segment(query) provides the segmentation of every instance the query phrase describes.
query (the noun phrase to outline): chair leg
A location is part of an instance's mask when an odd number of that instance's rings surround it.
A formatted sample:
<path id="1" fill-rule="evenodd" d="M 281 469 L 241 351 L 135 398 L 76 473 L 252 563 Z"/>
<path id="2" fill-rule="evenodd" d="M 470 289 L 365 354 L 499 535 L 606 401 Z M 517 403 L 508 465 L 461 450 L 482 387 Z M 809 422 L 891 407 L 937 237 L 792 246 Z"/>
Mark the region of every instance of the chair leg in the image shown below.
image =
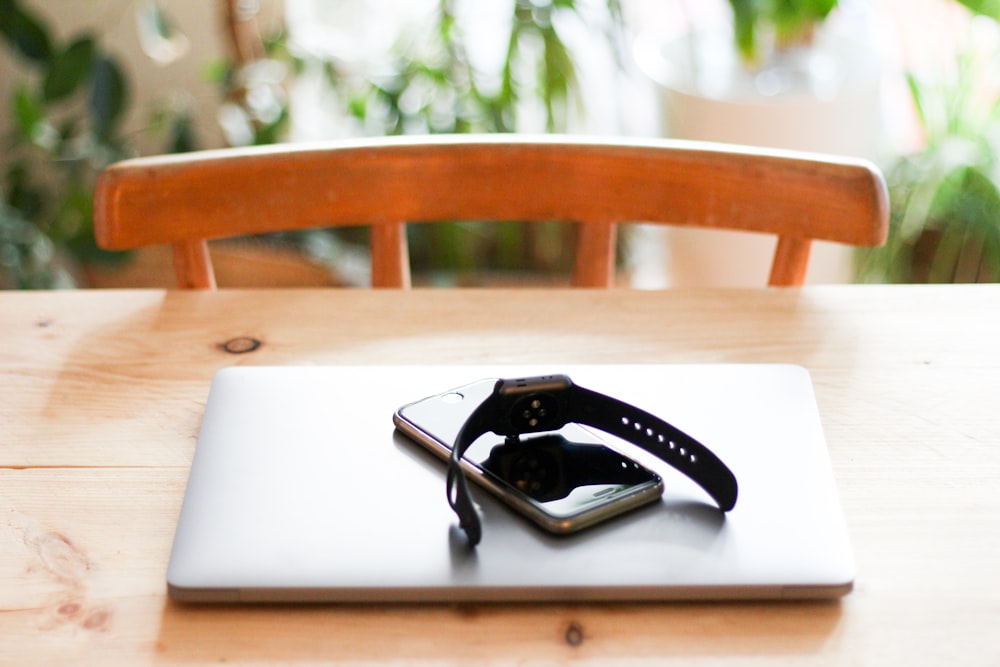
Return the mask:
<path id="1" fill-rule="evenodd" d="M 811 239 L 806 239 L 781 236 L 778 241 L 773 260 L 768 285 L 773 286 L 787 286 L 794 287 L 803 285 L 806 277 L 811 247 Z"/>
<path id="2" fill-rule="evenodd" d="M 409 289 L 411 285 L 408 245 L 406 237 L 406 223 L 392 223 L 390 224 L 374 224 L 371 229 L 372 286 L 376 287 Z"/>
<path id="3" fill-rule="evenodd" d="M 206 240 L 190 240 L 173 244 L 173 260 L 178 287 L 182 289 L 216 289 L 216 283 L 212 264 Z"/>
<path id="4" fill-rule="evenodd" d="M 580 223 L 579 227 L 572 283 L 573 287 L 588 287 L 609 288 L 614 286 L 614 269 L 616 242 L 616 225 L 612 223 Z"/>

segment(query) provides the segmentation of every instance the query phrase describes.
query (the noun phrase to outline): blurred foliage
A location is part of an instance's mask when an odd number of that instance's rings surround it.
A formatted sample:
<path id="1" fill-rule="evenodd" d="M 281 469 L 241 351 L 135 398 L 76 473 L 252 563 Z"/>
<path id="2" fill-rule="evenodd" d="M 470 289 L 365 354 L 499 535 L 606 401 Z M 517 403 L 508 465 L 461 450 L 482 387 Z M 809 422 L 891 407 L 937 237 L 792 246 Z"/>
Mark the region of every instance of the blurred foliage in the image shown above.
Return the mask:
<path id="1" fill-rule="evenodd" d="M 996 26 L 992 24 L 994 44 L 985 49 L 969 34 L 955 41 L 960 46 L 952 61 L 929 75 L 908 74 L 909 91 L 918 116 L 925 143 L 921 151 L 895 158 L 885 169 L 890 195 L 891 216 L 888 243 L 882 248 L 858 251 L 854 268 L 859 279 L 868 282 L 967 282 L 1000 280 L 1000 91 L 1000 54 L 996 45 Z M 730 0 L 734 21 L 734 40 L 744 61 L 755 67 L 766 61 L 766 45 L 778 48 L 803 42 L 837 5 L 837 0 Z M 975 16 L 970 25 L 986 17 L 1000 22 L 1000 0 L 956 0 Z"/>
<path id="2" fill-rule="evenodd" d="M 470 0 L 438 0 L 429 29 L 418 39 L 404 35 L 391 55 L 391 62 L 372 72 L 358 71 L 352 63 L 329 59 L 322 63 L 330 85 L 345 101 L 345 110 L 361 122 L 366 132 L 373 134 L 496 132 L 512 132 L 519 129 L 519 104 L 527 100 L 537 101 L 544 109 L 545 129 L 550 132 L 565 131 L 572 106 L 578 105 L 576 60 L 563 39 L 558 26 L 569 16 L 584 20 L 581 0 L 513 0 L 508 27 L 497 26 L 497 30 L 510 30 L 498 72 L 481 72 L 469 57 L 468 37 L 457 17 L 457 5 Z M 593 36 L 609 43 L 615 45 L 622 22 L 620 0 L 605 0 L 610 22 L 607 30 Z"/>
<path id="3" fill-rule="evenodd" d="M 55 260 L 61 247 L 71 249 L 73 254 L 88 258 L 100 254 L 93 243 L 90 193 L 94 175 L 102 167 L 127 152 L 118 129 L 128 98 L 128 88 L 120 67 L 111 56 L 100 49 L 93 33 L 77 34 L 60 43 L 43 21 L 14 0 L 0 0 L 0 32 L 8 46 L 30 70 L 31 81 L 16 83 L 9 105 L 14 135 L 2 138 L 8 159 L 0 191 L 0 264 L 4 273 L 3 284 L 16 287 L 55 287 L 73 284 L 67 267 Z"/>
<path id="4" fill-rule="evenodd" d="M 290 117 L 288 90 L 293 77 L 308 67 L 320 66 L 340 106 L 330 110 L 354 121 L 360 134 L 380 134 L 517 131 L 523 109 L 540 105 L 546 131 L 562 131 L 580 106 L 575 59 L 559 31 L 568 18 L 582 19 L 584 0 L 512 0 L 510 30 L 499 72 L 484 74 L 470 61 L 468 38 L 456 13 L 462 0 L 439 0 L 424 35 L 399 40 L 388 65 L 369 72 L 343 60 L 291 53 L 284 32 L 261 36 L 255 58 L 231 58 L 207 68 L 224 99 L 218 118 L 229 145 L 271 144 L 285 139 Z M 130 83 L 118 59 L 101 45 L 100 36 L 89 30 L 60 41 L 44 20 L 21 0 L 0 0 L 0 34 L 26 72 L 8 103 L 14 122 L 12 135 L 3 138 L 9 159 L 0 192 L 0 286 L 34 288 L 72 286 L 75 265 L 82 262 L 119 260 L 123 256 L 98 250 L 92 236 L 92 194 L 95 177 L 105 165 L 138 152 L 121 126 L 130 109 Z M 472 221 L 445 225 L 411 225 L 413 267 L 472 268 L 566 263 L 561 248 L 565 226 L 513 223 L 486 228 Z M 156 0 L 142 0 L 135 4 L 140 44 L 147 55 L 158 62 L 169 62 L 184 55 L 188 44 Z M 158 109 L 148 130 L 165 136 L 165 153 L 197 149 L 190 115 L 183 109 Z M 597 36 L 620 57 L 622 17 L 619 0 L 601 0 L 610 20 Z M 328 254 L 330 242 L 299 238 L 299 242 Z M 258 5 L 239 5 L 239 11 L 258 11 Z M 229 28 L 246 29 L 245 16 Z"/>
<path id="5" fill-rule="evenodd" d="M 495 30 L 510 30 L 496 71 L 484 72 L 470 57 L 469 37 L 459 17 L 460 4 L 474 0 L 438 0 L 419 35 L 402 34 L 386 60 L 368 69 L 358 63 L 314 54 L 302 55 L 295 60 L 295 71 L 319 70 L 337 105 L 329 110 L 353 120 L 357 133 L 372 135 L 489 132 L 513 132 L 522 129 L 522 114 L 540 110 L 546 132 L 565 132 L 573 113 L 582 114 L 576 60 L 558 27 L 576 19 L 591 33 L 593 48 L 606 48 L 616 60 L 622 57 L 623 17 L 619 0 L 604 0 L 605 25 L 595 25 L 582 0 L 513 0 L 508 26 L 498 25 Z M 445 224 L 408 226 L 412 270 L 448 281 L 450 275 L 481 269 L 496 271 L 532 269 L 569 272 L 573 229 L 562 223 L 453 221 Z"/>
<path id="6" fill-rule="evenodd" d="M 761 65 L 767 58 L 765 44 L 773 43 L 778 49 L 810 40 L 815 27 L 824 21 L 837 4 L 837 0 L 729 0 L 733 15 L 734 38 L 737 49 L 744 61 L 753 66 Z"/>
<path id="7" fill-rule="evenodd" d="M 838 5 L 838 0 L 729 0 L 733 18 L 734 40 L 738 50 L 745 62 L 753 66 L 761 65 L 767 58 L 768 45 L 772 45 L 778 49 L 810 41 L 815 28 L 823 22 Z M 956 0 L 972 12 L 1000 20 L 1000 0 Z"/>
<path id="8" fill-rule="evenodd" d="M 909 74 L 909 87 L 925 138 L 925 149 L 900 158 L 886 170 L 892 208 L 888 243 L 882 248 L 859 251 L 856 268 L 860 279 L 870 282 L 916 283 L 1000 282 L 1000 96 L 1000 32 L 995 25 L 977 25 L 991 34 L 985 45 L 974 36 L 977 18 L 972 21 L 969 34 L 957 40 L 960 45 L 953 67 L 930 76 Z"/>
<path id="9" fill-rule="evenodd" d="M 957 0 L 972 12 L 978 14 L 1000 21 L 1000 0 Z"/>
<path id="10" fill-rule="evenodd" d="M 128 79 L 116 57 L 101 46 L 97 34 L 87 31 L 60 40 L 42 18 L 16 0 L 0 0 L 0 36 L 26 72 L 24 80 L 16 82 L 8 107 L 13 126 L 10 135 L 2 138 L 7 163 L 0 184 L 0 287 L 49 288 L 74 286 L 74 266 L 80 262 L 121 260 L 122 255 L 99 250 L 93 240 L 92 193 L 96 175 L 110 162 L 135 154 L 129 138 L 123 132 L 122 123 L 130 104 Z"/>

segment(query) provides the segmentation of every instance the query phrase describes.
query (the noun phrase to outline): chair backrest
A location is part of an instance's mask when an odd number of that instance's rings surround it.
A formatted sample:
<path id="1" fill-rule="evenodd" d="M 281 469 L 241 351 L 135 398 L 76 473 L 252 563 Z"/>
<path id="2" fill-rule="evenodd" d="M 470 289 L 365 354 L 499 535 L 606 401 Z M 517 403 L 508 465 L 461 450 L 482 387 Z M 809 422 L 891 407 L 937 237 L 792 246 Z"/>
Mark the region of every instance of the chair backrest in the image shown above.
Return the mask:
<path id="1" fill-rule="evenodd" d="M 371 225 L 372 286 L 408 287 L 411 282 L 404 224 L 452 220 L 565 221 L 579 224 L 572 285 L 603 287 L 612 286 L 617 223 L 642 222 L 766 232 L 779 236 L 768 284 L 792 287 L 804 283 L 811 240 L 819 239 L 867 247 L 883 243 L 887 233 L 888 205 L 885 184 L 877 169 L 865 161 L 691 142 L 518 135 L 462 135 L 373 139 L 218 150 L 128 160 L 110 166 L 99 178 L 95 195 L 95 232 L 98 244 L 108 250 L 172 243 L 179 286 L 214 289 L 215 281 L 206 241 L 219 238 L 317 227 Z"/>

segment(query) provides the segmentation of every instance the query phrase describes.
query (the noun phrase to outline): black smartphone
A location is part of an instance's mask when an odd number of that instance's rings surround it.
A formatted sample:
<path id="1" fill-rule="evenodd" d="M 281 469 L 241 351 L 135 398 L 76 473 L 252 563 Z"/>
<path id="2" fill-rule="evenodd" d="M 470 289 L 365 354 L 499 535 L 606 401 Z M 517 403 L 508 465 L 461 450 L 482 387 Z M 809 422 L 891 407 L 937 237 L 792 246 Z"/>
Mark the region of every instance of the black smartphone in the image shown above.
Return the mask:
<path id="1" fill-rule="evenodd" d="M 598 435 L 582 426 L 570 424 L 556 432 L 524 436 L 514 442 L 488 432 L 469 447 L 463 458 L 463 467 L 469 478 L 547 531 L 560 534 L 571 533 L 657 500 L 663 494 L 663 483 L 658 475 L 602 441 Z M 471 412 L 492 392 L 497 379 L 485 379 L 404 405 L 394 413 L 394 423 L 401 432 L 447 462 L 459 430 Z"/>

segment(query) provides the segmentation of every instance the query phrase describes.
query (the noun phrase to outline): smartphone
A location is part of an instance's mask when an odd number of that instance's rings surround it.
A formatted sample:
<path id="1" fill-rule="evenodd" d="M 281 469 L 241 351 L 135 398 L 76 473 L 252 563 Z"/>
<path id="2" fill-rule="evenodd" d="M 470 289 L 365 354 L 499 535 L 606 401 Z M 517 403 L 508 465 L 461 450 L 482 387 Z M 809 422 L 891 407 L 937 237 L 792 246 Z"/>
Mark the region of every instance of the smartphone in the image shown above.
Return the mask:
<path id="1" fill-rule="evenodd" d="M 572 533 L 656 500 L 664 493 L 660 476 L 603 442 L 595 433 L 580 425 L 570 424 L 558 431 L 521 437 L 514 442 L 491 433 L 483 435 L 467 449 L 462 462 L 466 475 L 509 506 L 547 531 L 560 534 Z M 393 415 L 397 429 L 445 461 L 449 459 L 455 438 L 468 416 L 493 390 L 497 379 L 485 379 L 402 406 Z"/>

